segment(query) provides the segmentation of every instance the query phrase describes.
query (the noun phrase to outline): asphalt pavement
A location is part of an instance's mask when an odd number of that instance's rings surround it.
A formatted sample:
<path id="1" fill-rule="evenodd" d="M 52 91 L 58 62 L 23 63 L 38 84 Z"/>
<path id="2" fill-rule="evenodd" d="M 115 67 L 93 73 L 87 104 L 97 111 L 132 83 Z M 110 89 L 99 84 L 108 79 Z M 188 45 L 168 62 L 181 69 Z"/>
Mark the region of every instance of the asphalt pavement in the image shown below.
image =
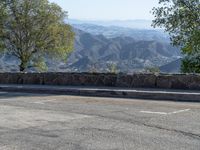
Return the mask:
<path id="1" fill-rule="evenodd" d="M 39 94 L 4 92 L 0 92 L 0 150 L 200 150 L 200 103 L 160 101 L 114 98 L 72 96 L 62 95 Z"/>

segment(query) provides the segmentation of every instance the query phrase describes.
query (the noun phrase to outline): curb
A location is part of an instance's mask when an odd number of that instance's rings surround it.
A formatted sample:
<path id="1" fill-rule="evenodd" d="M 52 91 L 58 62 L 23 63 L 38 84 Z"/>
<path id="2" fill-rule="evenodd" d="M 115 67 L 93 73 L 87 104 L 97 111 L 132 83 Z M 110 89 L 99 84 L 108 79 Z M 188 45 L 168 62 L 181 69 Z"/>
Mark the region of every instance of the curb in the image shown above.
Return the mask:
<path id="1" fill-rule="evenodd" d="M 198 91 L 177 90 L 173 90 L 155 89 L 133 89 L 113 88 L 103 87 L 99 88 L 95 87 L 79 87 L 73 86 L 75 87 L 63 86 L 46 86 L 38 85 L 40 86 L 34 85 L 0 85 L 0 91 L 9 92 L 21 92 L 28 93 L 49 94 L 69 95 L 84 96 L 88 96 L 105 97 L 126 98 L 135 98 L 139 99 L 158 100 L 165 101 L 196 102 L 200 102 L 200 92 Z"/>

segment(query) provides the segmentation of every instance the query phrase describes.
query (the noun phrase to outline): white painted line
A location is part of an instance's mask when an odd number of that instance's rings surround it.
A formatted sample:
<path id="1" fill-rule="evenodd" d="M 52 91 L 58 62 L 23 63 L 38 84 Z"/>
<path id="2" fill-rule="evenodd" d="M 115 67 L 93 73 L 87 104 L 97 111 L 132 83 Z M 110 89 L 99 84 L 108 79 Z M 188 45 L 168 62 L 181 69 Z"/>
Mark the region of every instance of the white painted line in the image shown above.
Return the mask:
<path id="1" fill-rule="evenodd" d="M 167 114 L 175 114 L 185 112 L 190 111 L 190 109 L 185 109 L 183 110 L 176 111 L 169 113 Z"/>
<path id="2" fill-rule="evenodd" d="M 190 109 L 183 109 L 185 110 L 180 110 L 168 113 L 164 112 L 160 112 L 146 111 L 140 111 L 141 113 L 154 114 L 165 115 L 169 115 L 181 113 L 186 112 L 192 110 Z"/>
<path id="3" fill-rule="evenodd" d="M 56 99 L 52 99 L 50 100 L 45 100 L 41 101 L 31 102 L 29 103 L 41 104 L 45 104 L 47 102 L 52 102 L 56 101 Z"/>
<path id="4" fill-rule="evenodd" d="M 14 99 L 12 99 L 0 99 L 0 101 L 10 101 Z"/>
<path id="5" fill-rule="evenodd" d="M 147 111 L 140 111 L 141 113 L 154 114 L 167 115 L 169 113 L 163 112 L 159 112 Z"/>

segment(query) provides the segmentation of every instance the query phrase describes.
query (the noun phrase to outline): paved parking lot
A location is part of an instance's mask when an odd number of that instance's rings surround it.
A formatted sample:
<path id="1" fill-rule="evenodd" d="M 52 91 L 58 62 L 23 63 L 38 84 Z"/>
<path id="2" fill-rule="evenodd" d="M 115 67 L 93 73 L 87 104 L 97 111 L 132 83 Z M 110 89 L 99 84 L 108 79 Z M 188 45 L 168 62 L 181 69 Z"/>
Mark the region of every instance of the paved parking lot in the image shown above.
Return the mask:
<path id="1" fill-rule="evenodd" d="M 85 150 L 200 150 L 200 103 L 167 102 L 130 99 L 104 98 L 90 97 L 67 96 L 35 94 L 15 93 L 0 92 L 0 150 Z"/>

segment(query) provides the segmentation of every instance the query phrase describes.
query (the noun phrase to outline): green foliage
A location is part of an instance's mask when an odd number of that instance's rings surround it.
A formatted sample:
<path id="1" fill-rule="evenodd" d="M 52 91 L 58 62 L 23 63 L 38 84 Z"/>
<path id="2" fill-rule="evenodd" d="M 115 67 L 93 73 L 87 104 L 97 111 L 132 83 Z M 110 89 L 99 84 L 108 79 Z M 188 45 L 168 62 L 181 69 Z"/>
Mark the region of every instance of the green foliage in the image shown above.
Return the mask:
<path id="1" fill-rule="evenodd" d="M 174 45 L 182 46 L 183 48 L 188 47 L 190 47 L 191 43 L 190 42 L 198 44 L 189 49 L 190 50 L 199 50 L 199 45 L 200 45 L 199 41 L 200 37 L 199 38 L 200 32 L 199 34 L 200 22 L 200 1 L 198 0 L 160 0 L 159 2 L 162 6 L 157 8 L 153 8 L 153 15 L 154 13 L 156 19 L 154 20 L 153 21 L 153 26 L 164 27 L 165 29 L 171 36 L 172 41 Z"/>
<path id="2" fill-rule="evenodd" d="M 0 45 L 2 49 L 4 48 L 8 52 L 16 57 L 21 60 L 20 71 L 24 71 L 26 68 L 38 66 L 35 68 L 46 69 L 44 60 L 44 56 L 59 59 L 65 60 L 73 48 L 73 44 L 74 34 L 70 25 L 64 24 L 64 20 L 67 15 L 59 6 L 53 3 L 49 3 L 48 0 L 36 0 L 32 1 L 28 0 L 0 0 L 2 1 L 0 5 L 1 9 L 0 14 Z"/>
<path id="3" fill-rule="evenodd" d="M 44 72 L 48 71 L 48 68 L 45 62 L 45 61 L 44 57 L 40 56 L 35 56 L 37 57 L 33 57 L 33 59 L 29 61 L 28 67 L 27 68 L 35 67 L 33 68 L 38 69 L 36 70 L 40 72 Z"/>
<path id="4" fill-rule="evenodd" d="M 144 67 L 145 73 L 160 73 L 160 71 L 159 67 L 146 67 L 145 69 Z"/>
<path id="5" fill-rule="evenodd" d="M 183 53 L 187 56 L 192 55 L 190 56 L 194 56 L 194 53 L 200 53 L 200 1 L 198 0 L 159 0 L 159 3 L 161 6 L 157 8 L 153 8 L 153 13 L 155 16 L 155 20 L 153 20 L 153 26 L 164 27 L 165 29 L 170 35 L 173 45 L 181 47 Z M 193 61 L 192 64 L 186 64 L 192 62 L 187 59 L 189 58 L 185 58 L 183 62 L 182 69 L 182 71 L 188 71 L 188 69 L 183 69 L 186 66 L 190 66 L 190 65 L 194 66 L 193 62 L 200 62 L 198 61 Z M 193 67 L 189 70 L 194 69 L 194 72 L 200 68 L 196 69 Z M 196 67 L 199 67 L 199 64 L 197 64 Z"/>
<path id="6" fill-rule="evenodd" d="M 119 72 L 116 64 L 112 63 L 111 63 L 107 65 L 107 71 L 110 73 L 115 73 Z"/>
<path id="7" fill-rule="evenodd" d="M 195 54 L 191 54 L 187 56 L 182 60 L 182 64 L 181 68 L 182 72 L 191 73 L 200 73 L 200 53 L 193 53 Z"/>
<path id="8" fill-rule="evenodd" d="M 3 3 L 0 3 L 0 51 L 3 51 L 5 46 L 4 47 L 4 43 L 1 39 L 1 38 L 3 35 L 3 22 L 1 22 L 5 19 L 6 15 L 5 10 L 3 6 Z"/>

